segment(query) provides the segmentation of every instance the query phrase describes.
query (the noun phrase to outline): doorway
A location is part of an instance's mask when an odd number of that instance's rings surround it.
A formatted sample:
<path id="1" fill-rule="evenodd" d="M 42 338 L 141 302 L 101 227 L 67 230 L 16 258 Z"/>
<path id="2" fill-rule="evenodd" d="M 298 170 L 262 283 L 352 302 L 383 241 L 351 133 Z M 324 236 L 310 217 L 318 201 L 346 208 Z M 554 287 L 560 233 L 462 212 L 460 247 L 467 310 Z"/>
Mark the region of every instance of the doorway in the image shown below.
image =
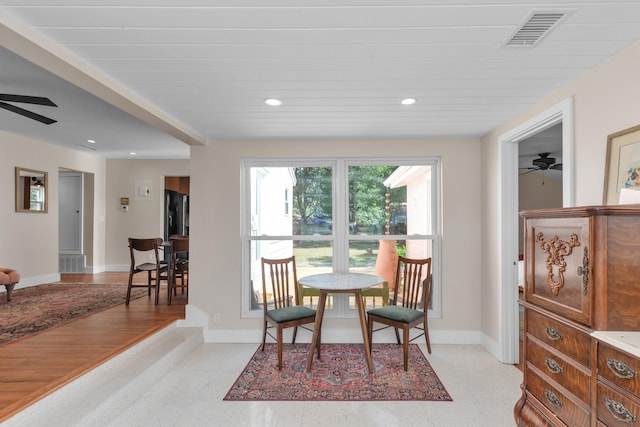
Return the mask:
<path id="1" fill-rule="evenodd" d="M 503 363 L 518 364 L 519 352 L 519 319 L 518 292 L 519 230 L 519 192 L 518 183 L 519 162 L 518 157 L 519 143 L 554 126 L 561 124 L 562 148 L 562 207 L 574 206 L 573 157 L 573 100 L 569 98 L 547 110 L 516 128 L 499 137 L 500 186 L 499 191 L 500 221 L 498 242 L 500 255 L 499 267 L 500 305 L 499 323 L 500 327 L 500 344 L 501 350 L 500 359 Z"/>
<path id="2" fill-rule="evenodd" d="M 60 169 L 58 173 L 58 223 L 59 273 L 91 273 L 93 268 L 93 228 L 94 174 L 64 169 Z"/>
<path id="3" fill-rule="evenodd" d="M 59 172 L 59 254 L 80 254 L 82 251 L 82 175 L 78 172 Z"/>
<path id="4" fill-rule="evenodd" d="M 563 159 L 562 134 L 563 123 L 559 122 L 551 127 L 541 131 L 518 142 L 518 157 L 519 161 L 518 184 L 518 211 L 535 209 L 558 208 L 563 207 Z M 519 216 L 519 238 L 518 255 L 523 254 L 523 229 L 524 221 Z"/>

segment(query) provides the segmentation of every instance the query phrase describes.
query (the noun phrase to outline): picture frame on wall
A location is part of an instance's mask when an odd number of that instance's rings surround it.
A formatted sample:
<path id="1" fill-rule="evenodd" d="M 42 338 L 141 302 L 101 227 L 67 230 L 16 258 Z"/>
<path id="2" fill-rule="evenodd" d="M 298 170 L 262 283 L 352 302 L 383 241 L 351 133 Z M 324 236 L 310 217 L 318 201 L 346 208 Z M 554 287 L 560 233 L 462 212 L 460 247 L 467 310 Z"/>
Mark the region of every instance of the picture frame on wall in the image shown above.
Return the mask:
<path id="1" fill-rule="evenodd" d="M 603 203 L 607 205 L 630 204 L 640 204 L 640 125 L 626 129 L 608 136 L 607 145 L 607 154 L 605 168 L 604 193 L 604 198 Z"/>

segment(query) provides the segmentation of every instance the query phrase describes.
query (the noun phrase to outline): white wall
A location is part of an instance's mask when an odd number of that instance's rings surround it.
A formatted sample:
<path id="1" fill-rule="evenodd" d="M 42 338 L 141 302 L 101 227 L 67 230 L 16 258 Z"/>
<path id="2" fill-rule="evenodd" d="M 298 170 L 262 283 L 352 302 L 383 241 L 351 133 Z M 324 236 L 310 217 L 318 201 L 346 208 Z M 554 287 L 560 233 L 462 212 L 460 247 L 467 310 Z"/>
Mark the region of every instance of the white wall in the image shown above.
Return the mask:
<path id="1" fill-rule="evenodd" d="M 95 266 L 104 266 L 104 239 L 105 233 L 104 200 L 106 184 L 105 175 L 105 161 L 94 156 L 17 136 L 9 133 L 0 132 L 0 199 L 4 201 L 0 208 L 0 234 L 2 241 L 0 248 L 0 266 L 17 269 L 21 274 L 21 286 L 58 280 L 58 169 L 63 168 L 92 173 L 94 177 L 95 204 L 91 208 L 95 213 L 93 225 L 94 234 L 91 264 Z M 14 170 L 16 166 L 40 170 L 48 172 L 48 213 L 15 213 L 15 190 Z"/>
<path id="2" fill-rule="evenodd" d="M 608 135 L 640 124 L 638 112 L 640 96 L 640 86 L 637 79 L 640 74 L 640 43 L 637 43 L 600 65 L 565 87 L 548 96 L 533 107 L 517 115 L 482 138 L 482 192 L 483 196 L 482 215 L 483 249 L 482 256 L 484 269 L 482 276 L 482 330 L 487 336 L 497 339 L 499 331 L 500 296 L 498 262 L 500 258 L 498 237 L 499 231 L 499 136 L 519 126 L 551 107 L 572 96 L 574 104 L 575 202 L 577 206 L 602 204 L 607 140 Z"/>
<path id="3" fill-rule="evenodd" d="M 190 176 L 190 160 L 139 160 L 121 159 L 107 161 L 107 179 L 109 184 L 106 193 L 107 236 L 106 241 L 106 257 L 107 271 L 128 271 L 130 262 L 128 244 L 128 237 L 142 238 L 147 237 L 163 237 L 164 211 L 164 176 Z M 141 198 L 136 192 L 136 183 L 146 183 L 150 183 L 150 193 L 148 197 Z M 120 199 L 124 197 L 129 198 L 129 209 L 126 213 L 121 210 Z M 204 197 L 211 197 L 205 193 Z"/>
<path id="4" fill-rule="evenodd" d="M 205 147 L 192 147 L 191 176 L 190 302 L 187 312 L 189 317 L 200 313 L 208 316 L 205 337 L 211 340 L 234 342 L 246 340 L 258 342 L 261 334 L 261 318 L 242 319 L 241 284 L 242 273 L 241 254 L 241 162 L 243 158 L 332 157 L 358 157 L 387 158 L 391 156 L 442 156 L 443 194 L 443 248 L 442 273 L 443 317 L 430 320 L 431 330 L 445 331 L 439 338 L 437 332 L 431 336 L 436 341 L 467 339 L 479 332 L 481 286 L 478 278 L 481 270 L 480 219 L 480 142 L 473 139 L 456 140 L 344 141 L 233 141 L 214 143 Z M 326 319 L 323 334 L 336 330 L 335 325 L 357 329 L 356 319 Z M 217 312 L 222 322 L 214 324 L 212 320 Z"/>

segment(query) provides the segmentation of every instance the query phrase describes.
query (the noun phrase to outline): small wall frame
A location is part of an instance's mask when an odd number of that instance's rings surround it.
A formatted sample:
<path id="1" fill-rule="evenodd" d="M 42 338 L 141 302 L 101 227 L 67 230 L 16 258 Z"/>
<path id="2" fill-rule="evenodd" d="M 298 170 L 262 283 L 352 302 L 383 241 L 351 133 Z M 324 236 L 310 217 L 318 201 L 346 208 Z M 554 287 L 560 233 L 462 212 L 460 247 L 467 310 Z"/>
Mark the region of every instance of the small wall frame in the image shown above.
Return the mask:
<path id="1" fill-rule="evenodd" d="M 15 167 L 15 211 L 26 213 L 48 213 L 48 172 L 19 167 Z"/>

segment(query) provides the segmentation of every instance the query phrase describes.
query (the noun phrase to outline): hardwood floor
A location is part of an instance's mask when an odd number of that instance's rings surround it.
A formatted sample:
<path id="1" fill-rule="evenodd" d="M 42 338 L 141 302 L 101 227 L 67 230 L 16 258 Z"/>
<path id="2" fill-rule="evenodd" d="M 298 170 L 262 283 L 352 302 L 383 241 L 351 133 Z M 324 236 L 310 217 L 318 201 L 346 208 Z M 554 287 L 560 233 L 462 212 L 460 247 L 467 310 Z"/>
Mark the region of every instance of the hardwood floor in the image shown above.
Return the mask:
<path id="1" fill-rule="evenodd" d="M 185 318 L 185 305 L 188 299 L 178 291 L 178 296 L 173 298 L 171 306 L 167 305 L 167 291 L 165 287 L 161 291 L 159 306 L 154 305 L 154 298 L 143 297 L 132 301 L 128 307 L 123 304 L 64 325 L 47 330 L 8 344 L 0 346 L 0 423 L 35 402 L 175 321 Z M 127 283 L 129 273 L 101 273 L 96 275 L 74 274 L 62 274 L 61 283 Z M 136 281 L 142 280 L 136 277 Z"/>

